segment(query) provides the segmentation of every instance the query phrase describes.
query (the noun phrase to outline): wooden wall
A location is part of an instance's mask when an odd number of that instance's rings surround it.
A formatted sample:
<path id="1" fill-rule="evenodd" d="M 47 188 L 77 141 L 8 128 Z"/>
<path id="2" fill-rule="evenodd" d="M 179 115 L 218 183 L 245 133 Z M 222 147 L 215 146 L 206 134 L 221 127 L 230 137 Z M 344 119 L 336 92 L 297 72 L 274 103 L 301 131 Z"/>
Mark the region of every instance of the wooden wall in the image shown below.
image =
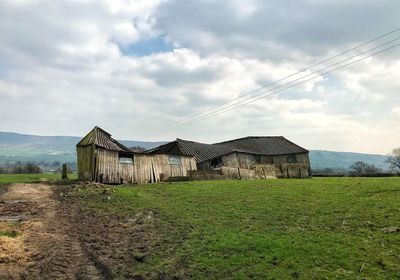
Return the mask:
<path id="1" fill-rule="evenodd" d="M 283 163 L 281 164 L 280 165 L 281 173 L 283 178 L 306 178 L 310 176 L 308 169 L 310 167 L 305 163 Z"/>
<path id="2" fill-rule="evenodd" d="M 80 180 L 93 180 L 98 182 L 119 184 L 120 183 L 147 183 L 164 181 L 171 177 L 186 176 L 191 176 L 190 171 L 197 170 L 211 170 L 210 161 L 203 162 L 196 165 L 194 157 L 181 156 L 181 165 L 173 165 L 169 164 L 169 155 L 165 154 L 156 154 L 152 155 L 142 154 L 133 154 L 133 163 L 122 163 L 118 161 L 119 155 L 118 151 L 111 151 L 100 148 L 95 149 L 93 145 L 84 147 L 77 147 L 78 169 L 78 176 Z M 254 176 L 264 178 L 271 177 L 273 172 L 266 172 L 266 165 L 274 166 L 276 177 L 291 178 L 305 178 L 311 175 L 310 168 L 309 158 L 307 153 L 301 154 L 296 154 L 297 163 L 287 163 L 287 155 L 269 156 L 263 156 L 259 157 L 251 154 L 241 153 L 232 153 L 221 157 L 224 167 L 224 177 L 231 178 L 240 177 L 237 173 L 238 168 L 243 169 L 241 176 L 250 178 Z M 265 167 L 256 171 L 260 163 Z M 249 170 L 256 170 L 254 174 Z M 273 160 L 273 165 L 268 163 Z M 247 177 L 247 169 L 250 173 Z"/>
<path id="3" fill-rule="evenodd" d="M 311 175 L 309 158 L 308 153 L 296 154 L 296 163 L 288 163 L 288 155 L 261 156 L 257 156 L 252 154 L 242 153 L 230 153 L 232 154 L 225 155 L 221 157 L 224 167 L 245 169 L 248 170 L 252 170 L 256 168 L 259 164 L 266 165 L 272 165 L 279 169 L 277 177 L 292 178 L 303 178 L 307 177 Z M 212 170 L 211 164 L 211 160 L 197 164 L 197 170 Z"/>
<path id="4" fill-rule="evenodd" d="M 133 159 L 133 164 L 129 163 L 122 163 L 118 162 L 119 153 L 115 151 L 111 151 L 99 148 L 98 147 L 97 153 L 95 181 L 106 183 L 146 183 L 159 182 L 170 177 L 181 176 L 188 176 L 190 170 L 196 170 L 196 163 L 193 157 L 181 156 L 181 165 L 173 165 L 169 164 L 169 155 L 163 154 L 150 155 L 142 154 L 134 154 Z"/>
<path id="5" fill-rule="evenodd" d="M 78 178 L 81 180 L 92 180 L 94 176 L 93 172 L 94 168 L 94 148 L 93 144 L 88 146 L 82 147 L 77 147 L 77 160 L 78 174 Z"/>
<path id="6" fill-rule="evenodd" d="M 239 168 L 227 167 L 224 166 L 214 170 L 197 170 L 191 172 L 191 178 L 194 180 L 213 180 L 236 179 L 242 180 L 243 179 L 266 179 L 289 178 L 306 178 L 310 176 L 307 169 L 307 165 L 303 163 L 284 163 L 280 164 L 278 163 L 276 164 L 258 164 L 252 167 L 252 169 Z"/>

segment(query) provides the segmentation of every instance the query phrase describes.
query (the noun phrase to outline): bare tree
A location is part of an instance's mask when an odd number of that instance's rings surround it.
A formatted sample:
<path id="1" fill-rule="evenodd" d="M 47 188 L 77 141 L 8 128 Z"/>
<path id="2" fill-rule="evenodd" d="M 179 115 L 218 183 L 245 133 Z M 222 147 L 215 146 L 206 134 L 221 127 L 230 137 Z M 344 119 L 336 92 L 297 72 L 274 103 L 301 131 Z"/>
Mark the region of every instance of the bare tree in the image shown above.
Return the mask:
<path id="1" fill-rule="evenodd" d="M 366 163 L 365 163 L 361 161 L 358 161 L 354 163 L 348 168 L 351 169 L 357 176 L 358 174 L 358 176 L 362 174 L 366 167 Z"/>
<path id="2" fill-rule="evenodd" d="M 21 169 L 23 169 L 23 165 L 21 161 L 17 161 L 13 169 L 13 172 L 11 173 L 17 174 L 21 174 L 23 170 Z"/>
<path id="3" fill-rule="evenodd" d="M 368 174 L 376 174 L 381 173 L 381 170 L 373 164 L 369 165 L 371 164 L 367 164 L 366 168 L 365 169 L 365 173 Z"/>
<path id="4" fill-rule="evenodd" d="M 393 149 L 391 154 L 388 157 L 386 161 L 386 162 L 390 164 L 390 168 L 393 170 L 397 170 L 400 171 L 400 148 L 397 148 Z"/>
<path id="5" fill-rule="evenodd" d="M 363 174 L 374 174 L 379 173 L 380 170 L 374 165 L 371 165 L 361 161 L 358 161 L 349 166 L 349 169 L 351 169 L 355 175 L 359 176 Z"/>

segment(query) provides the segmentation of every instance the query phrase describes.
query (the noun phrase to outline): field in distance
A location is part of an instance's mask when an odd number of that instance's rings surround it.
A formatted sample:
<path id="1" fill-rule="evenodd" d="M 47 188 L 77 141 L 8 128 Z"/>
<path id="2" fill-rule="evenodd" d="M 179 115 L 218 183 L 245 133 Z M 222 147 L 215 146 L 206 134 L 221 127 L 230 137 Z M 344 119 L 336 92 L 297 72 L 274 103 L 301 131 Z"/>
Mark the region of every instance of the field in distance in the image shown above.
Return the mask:
<path id="1" fill-rule="evenodd" d="M 94 213 L 84 217 L 98 216 L 99 223 L 105 217 L 113 221 L 119 219 L 124 221 L 125 227 L 108 229 L 111 234 L 121 233 L 115 245 L 96 249 L 100 253 L 113 251 L 122 252 L 129 242 L 140 244 L 125 252 L 128 256 L 108 265 L 116 278 L 126 275 L 140 275 L 147 279 L 348 279 L 400 279 L 400 235 L 398 231 L 400 224 L 400 178 L 316 178 L 306 180 L 205 181 L 134 186 L 102 187 L 77 187 L 70 190 L 68 196 L 79 203 L 86 213 Z M 93 243 L 104 232 L 109 231 L 106 226 L 90 237 Z M 129 241 L 124 233 L 124 228 L 133 230 L 136 239 Z M 121 242 L 127 242 L 117 250 L 114 246 Z"/>
<path id="2" fill-rule="evenodd" d="M 11 183 L 26 183 L 42 181 L 57 181 L 61 179 L 61 174 L 57 174 L 51 173 L 52 174 L 43 173 L 39 173 L 37 174 L 0 174 L 0 184 Z M 68 179 L 73 179 L 71 180 L 77 179 L 77 174 L 68 174 Z"/>

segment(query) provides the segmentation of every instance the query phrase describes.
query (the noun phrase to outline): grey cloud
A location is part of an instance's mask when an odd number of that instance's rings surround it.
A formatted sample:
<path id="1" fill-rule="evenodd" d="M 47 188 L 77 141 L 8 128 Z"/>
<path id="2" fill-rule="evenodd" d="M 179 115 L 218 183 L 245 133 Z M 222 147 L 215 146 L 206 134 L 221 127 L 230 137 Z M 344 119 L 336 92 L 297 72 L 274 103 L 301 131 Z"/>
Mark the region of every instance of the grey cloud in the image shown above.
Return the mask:
<path id="1" fill-rule="evenodd" d="M 27 4 L 26 6 L 18 5 L 17 6 L 3 1 L 0 5 L 0 16 L 2 19 L 0 22 L 2 32 L 0 36 L 3 43 L 0 50 L 3 58 L 7 58 L 12 59 L 12 64 L 19 63 L 26 65 L 29 61 L 42 63 L 53 59 L 62 54 L 58 47 L 62 42 L 68 42 L 72 44 L 85 39 L 81 33 L 76 32 L 79 23 L 85 18 L 80 11 L 89 10 L 88 7 L 70 3 L 63 3 L 61 7 L 53 2 L 44 3 L 40 2 Z M 100 16 L 102 10 L 97 10 Z"/>
<path id="2" fill-rule="evenodd" d="M 239 16 L 233 9 L 231 1 L 190 1 L 176 0 L 167 2 L 159 9 L 157 18 L 158 28 L 167 32 L 171 39 L 207 54 L 216 52 L 220 54 L 226 52 L 236 55 L 283 60 L 293 60 L 292 52 L 298 51 L 303 55 L 321 56 L 330 51 L 347 47 L 398 27 L 399 21 L 397 12 L 400 8 L 400 2 L 391 0 L 377 1 L 372 0 L 344 1 L 313 1 L 309 0 L 293 1 L 258 1 L 257 10 L 252 14 L 246 17 Z M 205 33 L 216 40 L 209 40 L 208 44 L 201 43 L 200 33 Z"/>
<path id="3" fill-rule="evenodd" d="M 223 73 L 223 69 L 219 70 L 211 65 L 203 67 L 198 68 L 193 70 L 183 69 L 177 65 L 165 65 L 165 64 L 155 69 L 145 69 L 144 72 L 145 76 L 152 79 L 159 85 L 162 87 L 182 87 L 188 85 L 192 86 L 196 84 L 210 83 L 214 82 L 218 80 L 222 77 Z"/>

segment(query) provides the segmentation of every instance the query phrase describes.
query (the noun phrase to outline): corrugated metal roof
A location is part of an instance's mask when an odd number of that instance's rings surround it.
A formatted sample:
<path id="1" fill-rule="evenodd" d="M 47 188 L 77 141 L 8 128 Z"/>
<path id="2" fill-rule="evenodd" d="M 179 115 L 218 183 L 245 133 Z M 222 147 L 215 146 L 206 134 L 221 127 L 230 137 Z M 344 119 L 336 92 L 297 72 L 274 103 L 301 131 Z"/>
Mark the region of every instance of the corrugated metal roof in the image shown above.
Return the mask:
<path id="1" fill-rule="evenodd" d="M 94 144 L 99 147 L 101 147 L 109 150 L 118 151 L 131 152 L 128 148 L 123 145 L 116 140 L 112 138 L 110 134 L 104 130 L 96 126 L 93 130 L 88 133 L 77 145 L 78 146 L 85 146 L 89 145 Z"/>
<path id="2" fill-rule="evenodd" d="M 303 153 L 307 153 L 309 151 L 280 136 L 262 137 L 253 137 L 249 136 L 249 137 L 242 138 L 214 144 L 207 144 L 190 141 L 179 139 L 176 140 L 150 150 L 146 151 L 146 153 L 157 153 L 174 154 L 194 156 L 198 163 L 202 162 L 224 155 L 236 152 L 240 152 L 261 155 L 279 155 Z"/>
<path id="3" fill-rule="evenodd" d="M 207 144 L 190 141 L 185 140 L 181 139 L 176 140 L 149 150 L 145 153 L 155 154 L 153 153 L 162 154 L 172 154 L 181 155 L 194 156 L 197 163 L 198 162 L 202 162 L 220 156 L 234 152 L 233 150 L 223 147 L 215 146 L 211 144 Z"/>
<path id="4" fill-rule="evenodd" d="M 179 139 L 147 151 L 144 153 L 157 153 L 172 154 L 194 156 L 198 163 L 202 162 L 224 155 L 236 152 L 239 152 L 262 155 L 279 155 L 303 153 L 307 153 L 309 151 L 280 136 L 251 136 L 213 144 L 207 144 Z M 132 152 L 126 147 L 111 137 L 111 134 L 96 126 L 76 145 L 79 146 L 85 146 L 93 144 L 102 148 L 115 151 Z"/>
<path id="5" fill-rule="evenodd" d="M 235 151 L 229 148 L 222 146 L 218 146 L 210 144 L 206 144 L 190 141 L 179 139 L 175 140 L 179 146 L 184 154 L 194 156 L 197 162 L 203 162 L 220 156 L 235 152 Z"/>
<path id="6" fill-rule="evenodd" d="M 212 144 L 214 145 L 229 148 L 238 151 L 255 154 L 264 155 L 281 155 L 286 154 L 307 153 L 307 150 L 297 145 L 292 142 L 281 136 L 249 136 L 246 137 L 228 141 Z"/>

